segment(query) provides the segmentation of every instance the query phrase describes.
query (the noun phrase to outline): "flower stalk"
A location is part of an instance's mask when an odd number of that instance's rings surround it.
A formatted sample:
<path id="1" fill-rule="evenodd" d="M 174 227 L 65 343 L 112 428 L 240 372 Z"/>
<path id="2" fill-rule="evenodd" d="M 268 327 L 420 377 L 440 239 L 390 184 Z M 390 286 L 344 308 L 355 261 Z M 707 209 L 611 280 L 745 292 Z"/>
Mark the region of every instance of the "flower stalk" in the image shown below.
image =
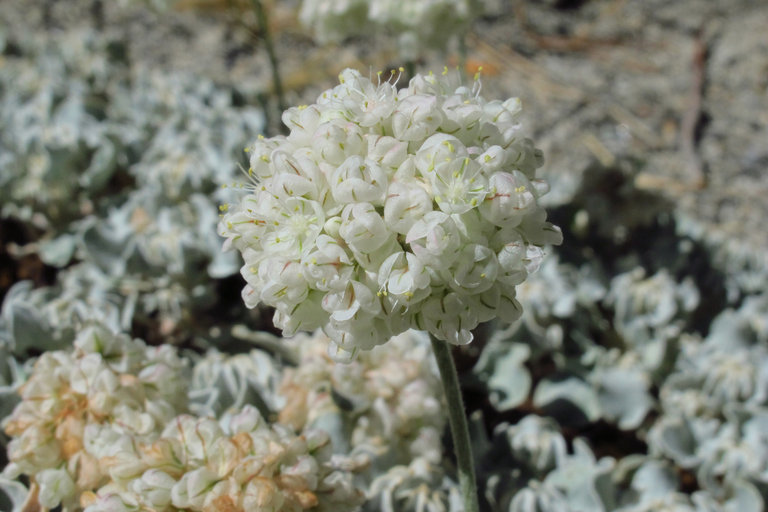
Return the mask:
<path id="1" fill-rule="evenodd" d="M 447 410 L 456 459 L 459 477 L 459 483 L 464 503 L 465 512 L 479 512 L 478 494 L 467 420 L 456 369 L 450 351 L 449 344 L 430 335 L 431 343 L 443 384 L 447 405 Z"/>
<path id="2" fill-rule="evenodd" d="M 279 70 L 279 66 L 271 34 L 269 27 L 267 15 L 262 0 L 251 0 L 256 14 L 260 34 L 267 52 L 271 68 L 274 92 L 278 102 L 278 106 L 280 113 L 286 109 L 284 98 L 282 83 Z"/>

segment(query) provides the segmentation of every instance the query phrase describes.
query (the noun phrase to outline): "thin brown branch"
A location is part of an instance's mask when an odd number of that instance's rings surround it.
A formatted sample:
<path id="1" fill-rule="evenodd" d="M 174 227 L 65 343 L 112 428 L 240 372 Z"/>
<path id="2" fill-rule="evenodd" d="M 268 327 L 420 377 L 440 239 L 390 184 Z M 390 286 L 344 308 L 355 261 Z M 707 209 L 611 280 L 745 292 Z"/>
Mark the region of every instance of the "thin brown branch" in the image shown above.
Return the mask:
<path id="1" fill-rule="evenodd" d="M 707 48 L 701 32 L 699 32 L 694 41 L 694 49 L 692 63 L 692 78 L 691 85 L 688 95 L 688 104 L 681 121 L 680 136 L 680 150 L 685 161 L 685 167 L 686 173 L 692 185 L 697 188 L 703 188 L 706 184 L 706 179 L 703 162 L 698 151 L 699 135 L 703 120 L 703 112 L 702 107 L 705 82 L 705 75 L 707 52 Z"/>

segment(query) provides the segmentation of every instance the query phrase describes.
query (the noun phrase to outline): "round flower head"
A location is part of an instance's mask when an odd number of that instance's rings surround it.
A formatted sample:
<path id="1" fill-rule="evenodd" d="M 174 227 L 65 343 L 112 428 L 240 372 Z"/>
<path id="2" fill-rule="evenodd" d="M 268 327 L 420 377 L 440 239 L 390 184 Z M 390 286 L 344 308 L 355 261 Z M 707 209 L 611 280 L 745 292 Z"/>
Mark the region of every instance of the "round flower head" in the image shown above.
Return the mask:
<path id="1" fill-rule="evenodd" d="M 458 344 L 472 341 L 471 330 L 479 324 L 497 317 L 509 322 L 518 318 L 522 310 L 515 298 L 515 289 L 537 266 L 543 254 L 541 245 L 561 243 L 561 231 L 549 223 L 537 200 L 548 188 L 534 173 L 542 163 L 542 155 L 524 135 L 518 120 L 520 100 L 487 101 L 479 95 L 479 81 L 472 88 L 453 83 L 449 76 L 418 75 L 401 91 L 392 83 L 371 80 L 350 69 L 341 72 L 339 85 L 321 94 L 316 104 L 288 109 L 282 116 L 291 133 L 269 139 L 259 138 L 249 150 L 254 187 L 238 204 L 229 206 L 220 223 L 220 233 L 227 238 L 225 246 L 237 248 L 245 258 L 242 274 L 247 282 L 242 295 L 249 308 L 263 303 L 276 308 L 274 322 L 287 336 L 299 330 L 323 329 L 332 341 L 331 354 L 337 357 L 373 347 L 410 328 L 427 331 L 437 338 Z"/>

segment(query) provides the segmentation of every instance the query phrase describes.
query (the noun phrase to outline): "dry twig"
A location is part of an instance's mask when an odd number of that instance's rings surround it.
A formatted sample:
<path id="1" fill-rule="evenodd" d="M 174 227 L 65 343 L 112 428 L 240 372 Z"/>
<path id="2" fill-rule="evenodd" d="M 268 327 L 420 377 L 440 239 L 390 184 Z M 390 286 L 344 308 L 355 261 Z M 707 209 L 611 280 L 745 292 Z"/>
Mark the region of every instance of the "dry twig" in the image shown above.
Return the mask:
<path id="1" fill-rule="evenodd" d="M 705 80 L 705 73 L 707 50 L 701 30 L 694 39 L 694 51 L 692 65 L 692 81 L 688 96 L 689 104 L 682 117 L 680 132 L 680 150 L 685 161 L 686 173 L 693 187 L 700 189 L 706 185 L 706 178 L 702 160 L 697 149 L 703 117 L 702 105 Z"/>

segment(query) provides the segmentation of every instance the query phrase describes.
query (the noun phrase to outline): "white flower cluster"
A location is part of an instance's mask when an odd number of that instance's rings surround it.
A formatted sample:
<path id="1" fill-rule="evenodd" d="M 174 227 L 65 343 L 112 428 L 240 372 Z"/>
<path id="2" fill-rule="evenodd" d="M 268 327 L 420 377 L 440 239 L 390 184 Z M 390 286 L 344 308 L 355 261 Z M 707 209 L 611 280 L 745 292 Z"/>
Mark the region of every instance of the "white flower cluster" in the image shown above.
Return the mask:
<path id="1" fill-rule="evenodd" d="M 561 243 L 561 230 L 547 222 L 538 198 L 548 190 L 547 183 L 534 177 L 543 160 L 541 154 L 525 136 L 518 120 L 520 100 L 487 101 L 479 95 L 479 81 L 472 88 L 453 84 L 448 76 L 417 75 L 400 91 L 390 82 L 377 83 L 348 68 L 340 74 L 340 85 L 321 94 L 316 104 L 288 109 L 282 117 L 291 134 L 257 141 L 249 149 L 255 188 L 223 216 L 219 232 L 228 239 L 225 245 L 240 249 L 246 262 L 241 271 L 247 282 L 242 296 L 249 308 L 261 303 L 276 307 L 275 322 L 288 336 L 298 330 L 323 329 L 333 342 L 336 355 L 369 349 L 410 328 L 428 331 L 439 339 L 455 343 L 469 343 L 474 326 L 497 317 L 510 323 L 522 314 L 515 297 L 515 288 L 539 265 L 543 245 Z"/>
<path id="2" fill-rule="evenodd" d="M 369 19 L 385 31 L 396 35 L 400 54 L 402 58 L 413 61 L 419 56 L 421 48 L 444 49 L 452 38 L 466 33 L 475 17 L 481 15 L 481 7 L 476 0 L 369 0 Z"/>
<path id="3" fill-rule="evenodd" d="M 81 499 L 85 512 L 118 512 L 141 511 L 169 512 L 177 510 L 222 512 L 268 510 L 278 512 L 319 511 L 350 511 L 362 504 L 363 494 L 352 485 L 350 474 L 338 470 L 332 460 L 328 434 L 310 430 L 297 437 L 289 427 L 268 424 L 253 406 L 245 406 L 242 410 L 226 415 L 220 420 L 183 415 L 170 422 L 157 440 L 152 443 L 139 444 L 125 438 L 100 446 L 99 454 L 109 467 L 114 480 L 96 492 L 85 493 Z"/>
<path id="4" fill-rule="evenodd" d="M 170 421 L 183 410 L 186 403 L 186 382 L 183 363 L 169 346 L 149 348 L 142 341 L 115 334 L 100 326 L 90 326 L 79 333 L 72 352 L 54 351 L 45 353 L 38 359 L 28 380 L 20 389 L 22 400 L 4 423 L 5 433 L 12 437 L 8 445 L 9 464 L 3 473 L 12 479 L 24 473 L 30 477 L 32 494 L 29 498 L 50 509 L 62 503 L 66 510 L 74 507 L 78 497 L 83 491 L 101 486 L 109 480 L 108 472 L 91 450 L 91 445 L 103 438 L 99 432 L 106 430 L 117 436 L 127 435 L 136 440 L 151 440 Z"/>
<path id="5" fill-rule="evenodd" d="M 299 19 L 302 24 L 313 30 L 318 41 L 322 43 L 339 42 L 348 37 L 365 34 L 367 29 L 371 29 L 368 19 L 368 0 L 303 0 L 299 12 Z"/>
<path id="6" fill-rule="evenodd" d="M 397 36 L 401 57 L 407 60 L 415 60 L 422 48 L 443 49 L 452 37 L 465 33 L 474 19 L 482 10 L 477 1 L 469 0 L 303 0 L 299 15 L 300 22 L 313 30 L 317 39 L 322 43 L 342 41 L 346 37 L 368 34 L 373 30 Z"/>
<path id="7" fill-rule="evenodd" d="M 301 354 L 300 364 L 295 369 L 285 369 L 279 392 L 286 401 L 279 417 L 281 423 L 289 424 L 300 430 L 308 426 L 334 424 L 328 417 L 341 417 L 344 432 L 349 432 L 349 442 L 352 454 L 381 456 L 386 453 L 389 460 L 406 464 L 417 456 L 437 465 L 442 459 L 441 437 L 446 421 L 442 399 L 442 388 L 427 337 L 423 333 L 409 331 L 393 338 L 387 345 L 376 347 L 348 364 L 336 364 L 326 355 L 327 339 L 320 332 L 311 337 L 297 337 L 293 342 Z"/>

